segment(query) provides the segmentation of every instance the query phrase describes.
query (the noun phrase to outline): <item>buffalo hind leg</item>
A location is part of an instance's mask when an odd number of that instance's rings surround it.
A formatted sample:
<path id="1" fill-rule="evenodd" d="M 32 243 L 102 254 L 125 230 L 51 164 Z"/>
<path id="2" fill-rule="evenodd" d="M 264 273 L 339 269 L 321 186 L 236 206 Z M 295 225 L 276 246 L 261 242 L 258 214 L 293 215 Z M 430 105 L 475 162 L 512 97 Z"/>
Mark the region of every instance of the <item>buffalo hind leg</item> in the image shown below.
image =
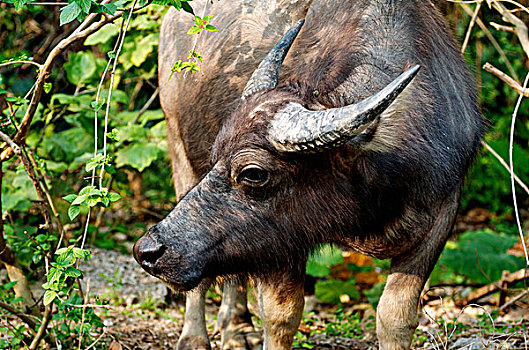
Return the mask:
<path id="1" fill-rule="evenodd" d="M 390 273 L 383 293 L 377 308 L 377 334 L 380 350 L 394 350 L 409 349 L 411 344 L 414 332 L 418 324 L 418 316 L 417 311 L 420 295 L 428 277 L 436 262 L 450 234 L 455 218 L 458 206 L 459 192 L 444 202 L 436 219 L 425 240 L 411 251 L 407 253 L 392 259 Z"/>
<path id="2" fill-rule="evenodd" d="M 264 330 L 264 350 L 268 350 L 291 349 L 294 336 L 298 329 L 302 317 L 304 302 L 304 278 L 287 273 L 279 273 L 274 276 L 265 278 L 258 280 L 258 296 L 260 316 Z"/>
<path id="3" fill-rule="evenodd" d="M 219 310 L 216 327 L 221 335 L 221 349 L 225 350 L 230 349 L 239 349 L 243 350 L 260 348 L 261 339 L 255 331 L 251 320 L 251 316 L 247 306 L 247 284 L 245 278 L 242 277 L 238 278 L 226 278 L 224 282 L 222 305 Z"/>
<path id="4" fill-rule="evenodd" d="M 205 319 L 205 296 L 211 281 L 205 280 L 196 288 L 186 293 L 186 304 L 184 326 L 176 347 L 177 350 L 185 350 L 189 349 L 204 350 L 210 350 L 211 348 L 210 341 L 207 333 Z"/>

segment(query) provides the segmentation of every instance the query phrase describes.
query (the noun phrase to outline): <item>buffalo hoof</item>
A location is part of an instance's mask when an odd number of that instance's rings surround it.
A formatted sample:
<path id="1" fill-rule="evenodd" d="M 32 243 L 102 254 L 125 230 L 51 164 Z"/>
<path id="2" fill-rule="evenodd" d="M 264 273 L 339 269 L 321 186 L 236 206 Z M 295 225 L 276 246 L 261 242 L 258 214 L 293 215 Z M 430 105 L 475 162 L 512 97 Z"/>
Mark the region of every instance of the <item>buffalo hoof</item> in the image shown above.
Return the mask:
<path id="1" fill-rule="evenodd" d="M 211 350 L 211 346 L 209 341 L 208 340 L 201 337 L 194 337 L 189 336 L 179 339 L 179 340 L 176 347 L 177 350 Z"/>
<path id="2" fill-rule="evenodd" d="M 227 327 L 222 331 L 223 336 L 222 337 L 223 342 L 222 346 L 222 350 L 262 350 L 262 335 L 260 332 L 256 332 L 251 324 L 246 322 L 244 323 L 229 323 Z"/>

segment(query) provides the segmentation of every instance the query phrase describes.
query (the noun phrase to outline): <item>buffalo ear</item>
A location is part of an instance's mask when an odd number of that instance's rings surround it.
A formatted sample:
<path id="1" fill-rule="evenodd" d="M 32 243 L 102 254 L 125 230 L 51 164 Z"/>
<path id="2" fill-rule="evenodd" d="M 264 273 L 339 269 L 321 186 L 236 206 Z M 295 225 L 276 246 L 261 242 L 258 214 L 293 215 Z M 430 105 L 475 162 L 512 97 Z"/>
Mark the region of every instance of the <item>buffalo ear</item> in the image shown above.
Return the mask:
<path id="1" fill-rule="evenodd" d="M 421 66 L 417 65 L 408 69 L 379 92 L 357 103 L 338 108 L 333 108 L 321 111 L 314 111 L 308 110 L 300 104 L 291 102 L 275 114 L 268 131 L 268 139 L 278 151 L 283 152 L 315 153 L 343 145 L 358 135 L 372 122 L 386 110 L 391 104 L 408 85 L 418 73 Z"/>
<path id="2" fill-rule="evenodd" d="M 277 87 L 279 76 L 280 67 L 290 48 L 304 23 L 305 19 L 301 19 L 296 22 L 278 42 L 265 58 L 259 65 L 250 78 L 245 87 L 241 98 L 244 100 L 258 92 L 271 90 Z"/>

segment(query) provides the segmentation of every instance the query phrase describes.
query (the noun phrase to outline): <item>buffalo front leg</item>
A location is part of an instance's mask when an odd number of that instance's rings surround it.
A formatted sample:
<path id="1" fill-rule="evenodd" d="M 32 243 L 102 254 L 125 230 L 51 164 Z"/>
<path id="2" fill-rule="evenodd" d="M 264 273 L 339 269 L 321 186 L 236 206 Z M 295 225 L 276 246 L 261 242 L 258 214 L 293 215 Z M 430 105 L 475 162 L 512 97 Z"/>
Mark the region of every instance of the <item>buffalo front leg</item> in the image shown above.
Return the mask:
<path id="1" fill-rule="evenodd" d="M 186 293 L 186 305 L 184 326 L 176 347 L 179 350 L 195 349 L 198 350 L 210 350 L 211 347 L 206 328 L 205 317 L 205 296 L 211 281 L 205 280 L 196 288 Z"/>
<path id="2" fill-rule="evenodd" d="M 261 339 L 255 331 L 251 320 L 251 316 L 247 306 L 247 283 L 243 276 L 238 278 L 226 278 L 224 282 L 222 305 L 219 310 L 216 326 L 221 335 L 221 349 L 225 350 L 230 349 L 256 349 L 260 347 Z"/>
<path id="3" fill-rule="evenodd" d="M 258 296 L 260 316 L 264 330 L 264 350 L 268 350 L 291 349 L 294 336 L 298 329 L 302 317 L 304 302 L 304 278 L 287 273 L 278 273 L 273 276 L 258 280 Z"/>
<path id="4" fill-rule="evenodd" d="M 458 206 L 459 192 L 444 202 L 432 227 L 427 233 L 423 241 L 407 253 L 392 259 L 390 273 L 383 293 L 377 308 L 377 335 L 379 342 L 379 349 L 384 350 L 394 350 L 409 349 L 411 344 L 414 332 L 418 324 L 418 315 L 417 311 L 419 299 L 424 285 L 440 254 L 450 234 L 455 218 Z"/>

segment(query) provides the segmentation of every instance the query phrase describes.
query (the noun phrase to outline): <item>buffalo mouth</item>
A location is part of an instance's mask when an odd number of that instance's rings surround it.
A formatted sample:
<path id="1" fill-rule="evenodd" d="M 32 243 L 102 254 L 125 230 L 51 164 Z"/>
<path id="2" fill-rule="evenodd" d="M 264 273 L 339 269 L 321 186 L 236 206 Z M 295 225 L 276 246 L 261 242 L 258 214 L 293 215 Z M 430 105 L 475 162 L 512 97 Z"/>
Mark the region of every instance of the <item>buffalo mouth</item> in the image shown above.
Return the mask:
<path id="1" fill-rule="evenodd" d="M 161 280 L 173 290 L 178 291 L 187 291 L 196 287 L 202 279 L 202 270 L 199 263 L 193 263 L 183 259 L 181 254 L 163 244 L 161 244 L 147 232 L 147 233 L 136 242 L 133 249 L 133 255 L 138 264 L 149 274 Z"/>

